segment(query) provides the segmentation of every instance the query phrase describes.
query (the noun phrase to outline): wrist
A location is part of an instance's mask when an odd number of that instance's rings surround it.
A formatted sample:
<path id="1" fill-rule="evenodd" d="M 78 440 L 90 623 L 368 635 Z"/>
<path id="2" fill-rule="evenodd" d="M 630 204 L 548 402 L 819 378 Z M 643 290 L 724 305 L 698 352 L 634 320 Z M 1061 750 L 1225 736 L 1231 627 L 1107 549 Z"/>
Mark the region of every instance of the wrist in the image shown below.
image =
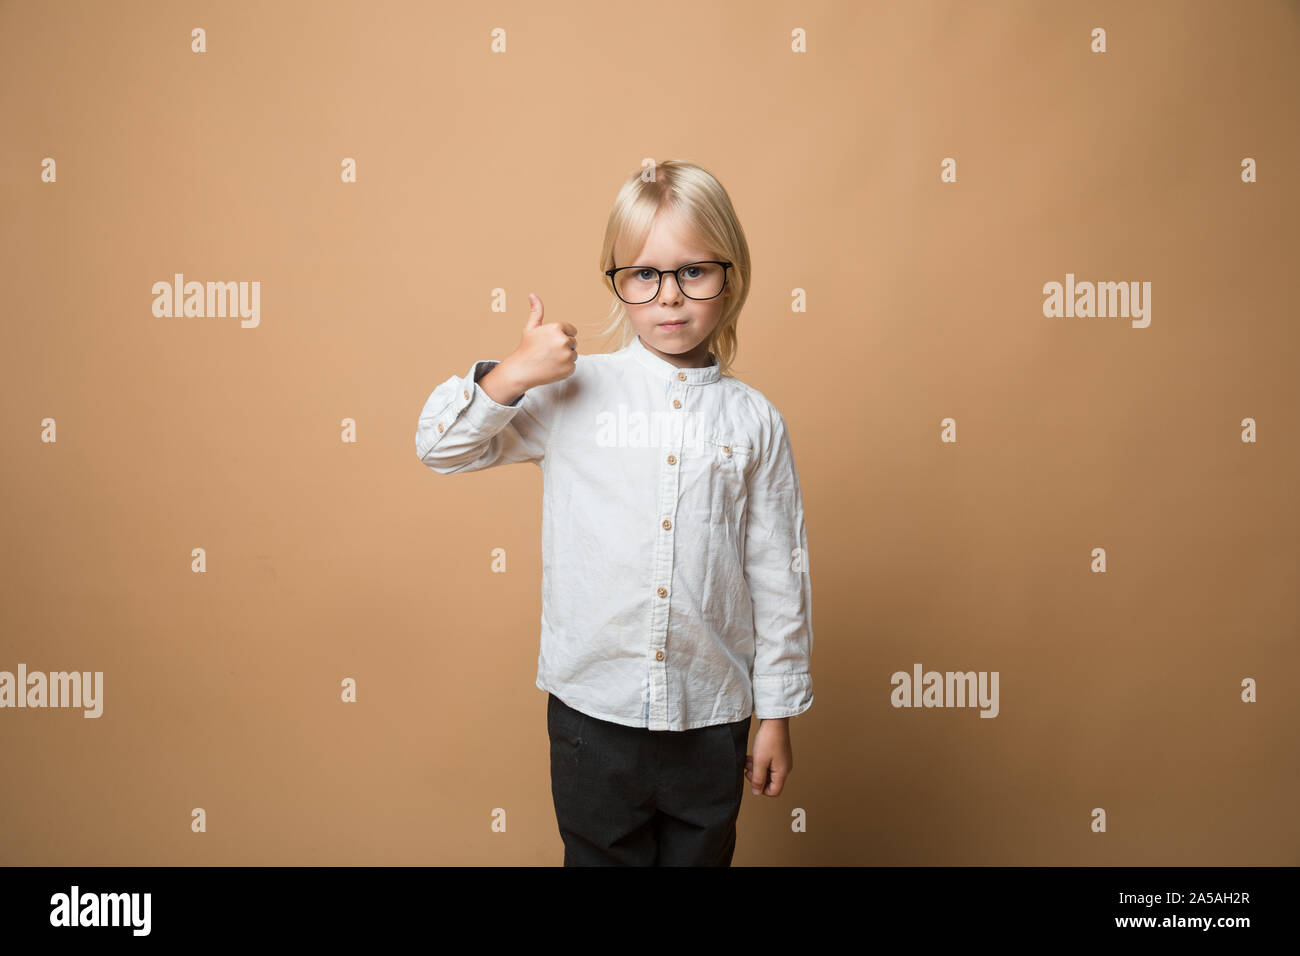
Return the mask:
<path id="1" fill-rule="evenodd" d="M 509 405 L 518 399 L 531 387 L 531 383 L 525 380 L 519 375 L 517 363 L 510 358 L 500 362 L 479 380 L 478 384 L 488 396 L 500 405 Z"/>
<path id="2" fill-rule="evenodd" d="M 512 388 L 517 390 L 516 395 L 522 394 L 534 386 L 534 382 L 521 372 L 521 362 L 512 354 L 502 361 L 497 369 L 501 372 L 502 379 Z"/>

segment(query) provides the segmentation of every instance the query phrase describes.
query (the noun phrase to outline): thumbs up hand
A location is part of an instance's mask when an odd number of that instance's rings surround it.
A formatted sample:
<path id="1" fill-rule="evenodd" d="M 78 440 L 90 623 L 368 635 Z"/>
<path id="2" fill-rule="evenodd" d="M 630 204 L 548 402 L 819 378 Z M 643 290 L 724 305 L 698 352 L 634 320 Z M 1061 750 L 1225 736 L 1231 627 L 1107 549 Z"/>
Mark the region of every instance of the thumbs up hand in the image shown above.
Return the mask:
<path id="1" fill-rule="evenodd" d="M 544 324 L 544 307 L 540 298 L 530 292 L 530 312 L 522 333 L 520 344 L 515 351 L 506 361 L 513 364 L 515 381 L 525 389 L 571 377 L 576 367 L 577 351 L 576 337 L 578 329 L 566 322 Z"/>
<path id="2" fill-rule="evenodd" d="M 519 345 L 514 352 L 484 376 L 478 383 L 492 399 L 503 405 L 511 404 L 528 389 L 567 378 L 575 372 L 577 359 L 576 328 L 567 322 L 543 324 L 544 306 L 539 297 L 530 293 L 530 312 L 524 327 Z"/>

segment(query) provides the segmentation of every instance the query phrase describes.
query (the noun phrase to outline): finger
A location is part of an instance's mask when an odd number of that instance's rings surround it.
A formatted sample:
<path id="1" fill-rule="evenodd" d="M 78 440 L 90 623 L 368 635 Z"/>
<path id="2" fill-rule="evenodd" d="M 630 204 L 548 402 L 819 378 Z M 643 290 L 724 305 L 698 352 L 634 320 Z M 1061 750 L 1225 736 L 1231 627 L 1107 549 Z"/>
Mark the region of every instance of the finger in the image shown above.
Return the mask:
<path id="1" fill-rule="evenodd" d="M 559 326 L 566 335 L 573 337 L 577 335 L 577 329 L 572 323 L 562 322 Z"/>
<path id="2" fill-rule="evenodd" d="M 542 324 L 544 313 L 544 307 L 540 298 L 529 292 L 530 310 L 528 320 L 526 324 L 526 328 L 534 328 Z"/>

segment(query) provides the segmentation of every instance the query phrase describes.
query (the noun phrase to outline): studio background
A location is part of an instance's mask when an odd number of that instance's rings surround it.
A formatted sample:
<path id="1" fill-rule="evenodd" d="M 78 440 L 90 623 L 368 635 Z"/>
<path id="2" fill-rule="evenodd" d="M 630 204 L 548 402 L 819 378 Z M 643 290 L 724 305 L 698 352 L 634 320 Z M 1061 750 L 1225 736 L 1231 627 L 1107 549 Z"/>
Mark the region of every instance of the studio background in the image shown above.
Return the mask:
<path id="1" fill-rule="evenodd" d="M 438 382 L 514 350 L 535 291 L 550 322 L 573 322 L 582 353 L 612 348 L 595 334 L 609 302 L 596 263 L 607 215 L 621 180 L 647 159 L 697 161 L 729 189 L 755 263 L 735 372 L 783 412 L 803 488 L 812 578 L 814 705 L 791 723 L 795 770 L 780 798 L 744 796 L 735 864 L 1300 864 L 1296 749 L 1300 552 L 1296 276 L 1300 6 L 1293 2 L 921 2 L 550 3 L 0 3 L 0 169 L 5 305 L 0 414 L 6 550 L 0 588 L 0 671 L 104 671 L 103 717 L 68 709 L 0 709 L 0 863 L 56 865 L 369 864 L 557 865 L 563 857 L 550 792 L 544 692 L 535 687 L 540 611 L 540 472 L 527 464 L 441 477 L 419 463 L 412 443 L 420 407 Z M 1000 710 L 891 707 L 892 673 L 926 669 L 999 672 Z M 153 315 L 153 285 L 185 280 L 260 283 L 260 321 Z M 1150 322 L 1043 315 L 1044 286 L 1075 281 L 1151 283 Z M 340 700 L 343 679 L 357 681 L 357 703 Z"/>

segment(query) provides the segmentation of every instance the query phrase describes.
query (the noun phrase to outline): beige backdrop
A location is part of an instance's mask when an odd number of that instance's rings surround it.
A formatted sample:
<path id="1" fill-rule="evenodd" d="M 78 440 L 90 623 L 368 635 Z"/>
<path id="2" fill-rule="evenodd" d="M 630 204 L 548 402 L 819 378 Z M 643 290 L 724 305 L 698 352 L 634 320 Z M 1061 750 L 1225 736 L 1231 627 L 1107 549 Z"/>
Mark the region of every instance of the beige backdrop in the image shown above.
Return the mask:
<path id="1" fill-rule="evenodd" d="M 563 852 L 551 804 L 544 693 L 535 687 L 540 607 L 540 473 L 524 465 L 447 478 L 421 467 L 412 444 L 419 409 L 437 383 L 515 348 L 533 290 L 591 353 L 607 302 L 596 260 L 616 188 L 646 158 L 700 162 L 727 186 L 749 237 L 755 268 L 736 372 L 784 412 L 804 490 L 814 599 L 814 706 L 791 723 L 796 769 L 780 798 L 744 796 L 736 864 L 1297 864 L 1298 608 L 1296 240 L 1300 18 L 1296 3 L 663 2 L 659 3 L 0 3 L 0 171 L 5 272 L 2 422 L 5 532 L 0 669 L 103 671 L 103 717 L 68 709 L 0 709 L 0 861 L 12 864 L 559 864 Z M 999 672 L 1001 711 L 891 707 L 891 675 L 925 669 Z M 1121 318 L 1044 317 L 1044 285 L 1075 280 L 1151 283 L 1149 327 Z M 260 282 L 261 320 L 154 316 L 154 282 Z M 507 549 L 508 573 L 490 571 L 493 548 Z M 343 679 L 357 680 L 357 703 L 340 701 Z"/>

